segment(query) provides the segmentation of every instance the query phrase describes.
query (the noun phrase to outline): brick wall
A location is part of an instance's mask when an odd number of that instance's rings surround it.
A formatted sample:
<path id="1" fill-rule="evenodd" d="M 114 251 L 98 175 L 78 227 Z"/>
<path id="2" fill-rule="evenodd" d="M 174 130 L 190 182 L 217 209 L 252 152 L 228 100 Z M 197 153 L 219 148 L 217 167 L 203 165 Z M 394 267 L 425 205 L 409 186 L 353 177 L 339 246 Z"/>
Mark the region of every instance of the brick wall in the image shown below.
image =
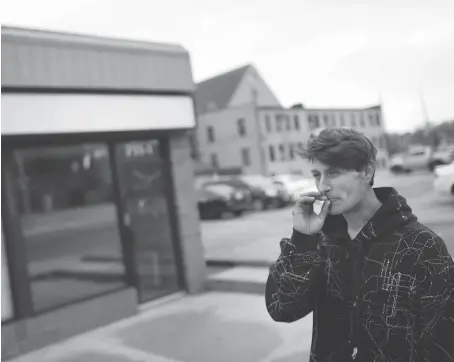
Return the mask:
<path id="1" fill-rule="evenodd" d="M 132 288 L 128 288 L 123 290 L 98 297 L 94 299 L 58 309 L 54 311 L 21 321 L 8 323 L 2 326 L 2 360 L 8 359 L 65 339 L 77 334 L 111 323 L 118 320 L 132 316 L 137 313 L 137 295 L 136 290 Z"/>
<path id="2" fill-rule="evenodd" d="M 190 144 L 188 136 L 184 133 L 174 133 L 170 139 L 170 154 L 175 194 L 175 200 L 179 230 L 179 238 L 181 246 L 185 283 L 189 293 L 195 293 L 204 289 L 206 278 L 206 268 L 203 245 L 201 239 L 200 224 L 198 212 L 196 195 L 194 191 L 194 166 L 193 161 L 190 156 Z"/>

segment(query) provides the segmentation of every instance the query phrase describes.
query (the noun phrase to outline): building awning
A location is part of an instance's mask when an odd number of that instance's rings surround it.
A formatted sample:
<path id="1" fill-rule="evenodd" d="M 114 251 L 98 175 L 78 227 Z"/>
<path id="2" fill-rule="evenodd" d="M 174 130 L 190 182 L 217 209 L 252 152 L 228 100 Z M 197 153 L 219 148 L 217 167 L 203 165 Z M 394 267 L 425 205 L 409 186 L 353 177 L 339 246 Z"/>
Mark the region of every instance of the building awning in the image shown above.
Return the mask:
<path id="1" fill-rule="evenodd" d="M 68 90 L 75 89 L 120 90 L 135 90 L 155 92 L 164 92 L 193 93 L 194 85 L 188 52 L 180 45 L 153 43 L 47 31 L 8 27 L 2 27 L 1 45 L 2 49 L 2 90 L 10 88 L 56 88 Z"/>

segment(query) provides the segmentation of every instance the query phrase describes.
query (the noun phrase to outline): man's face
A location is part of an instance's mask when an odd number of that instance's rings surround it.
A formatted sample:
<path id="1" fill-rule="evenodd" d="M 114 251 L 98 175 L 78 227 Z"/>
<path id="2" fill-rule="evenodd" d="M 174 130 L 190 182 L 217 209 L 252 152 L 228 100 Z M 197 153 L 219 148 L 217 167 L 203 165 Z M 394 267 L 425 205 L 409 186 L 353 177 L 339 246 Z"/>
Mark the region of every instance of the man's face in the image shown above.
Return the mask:
<path id="1" fill-rule="evenodd" d="M 326 165 L 318 161 L 314 160 L 311 164 L 312 168 L 312 175 L 314 176 L 317 189 L 331 201 L 330 214 L 335 215 L 344 214 L 354 210 L 359 204 L 365 192 L 369 187 L 370 178 L 366 177 L 366 171 L 347 170 Z"/>

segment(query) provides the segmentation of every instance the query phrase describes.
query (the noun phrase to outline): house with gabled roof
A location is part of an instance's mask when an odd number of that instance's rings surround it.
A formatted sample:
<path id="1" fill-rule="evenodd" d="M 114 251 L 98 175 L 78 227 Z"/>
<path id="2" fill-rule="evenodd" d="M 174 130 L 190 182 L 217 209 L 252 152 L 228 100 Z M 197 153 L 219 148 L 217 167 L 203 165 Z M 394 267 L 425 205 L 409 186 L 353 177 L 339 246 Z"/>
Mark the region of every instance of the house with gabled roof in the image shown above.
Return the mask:
<path id="1" fill-rule="evenodd" d="M 226 72 L 196 84 L 195 105 L 198 121 L 195 140 L 199 164 L 210 165 L 212 169 L 242 169 L 243 173 L 261 174 L 266 175 L 284 173 L 296 173 L 309 175 L 309 165 L 295 156 L 294 149 L 300 147 L 307 139 L 313 130 L 320 128 L 339 127 L 348 127 L 358 129 L 372 139 L 378 150 L 378 166 L 386 166 L 387 158 L 381 106 L 375 106 L 364 108 L 334 109 L 309 109 L 300 104 L 287 108 L 283 107 L 275 94 L 254 66 L 251 64 Z"/>

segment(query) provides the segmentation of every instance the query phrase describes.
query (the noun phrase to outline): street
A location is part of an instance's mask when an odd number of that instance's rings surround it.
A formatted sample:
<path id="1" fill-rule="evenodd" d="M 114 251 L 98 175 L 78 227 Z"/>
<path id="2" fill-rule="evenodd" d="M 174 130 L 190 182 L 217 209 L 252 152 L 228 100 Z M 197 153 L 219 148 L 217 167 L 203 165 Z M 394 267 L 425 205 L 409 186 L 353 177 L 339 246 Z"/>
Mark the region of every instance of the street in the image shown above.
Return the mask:
<path id="1" fill-rule="evenodd" d="M 206 259 L 210 261 L 221 262 L 234 261 L 240 264 L 268 264 L 277 258 L 279 251 L 279 242 L 282 237 L 289 237 L 292 229 L 291 206 L 283 209 L 271 210 L 259 213 L 249 213 L 240 218 L 236 218 L 213 221 L 202 222 L 201 227 Z M 375 186 L 393 186 L 400 194 L 404 196 L 415 214 L 421 222 L 433 230 L 445 240 L 451 255 L 454 255 L 454 198 L 447 199 L 436 194 L 432 187 L 433 175 L 427 172 L 401 175 L 393 175 L 385 171 L 381 171 L 376 174 Z"/>

